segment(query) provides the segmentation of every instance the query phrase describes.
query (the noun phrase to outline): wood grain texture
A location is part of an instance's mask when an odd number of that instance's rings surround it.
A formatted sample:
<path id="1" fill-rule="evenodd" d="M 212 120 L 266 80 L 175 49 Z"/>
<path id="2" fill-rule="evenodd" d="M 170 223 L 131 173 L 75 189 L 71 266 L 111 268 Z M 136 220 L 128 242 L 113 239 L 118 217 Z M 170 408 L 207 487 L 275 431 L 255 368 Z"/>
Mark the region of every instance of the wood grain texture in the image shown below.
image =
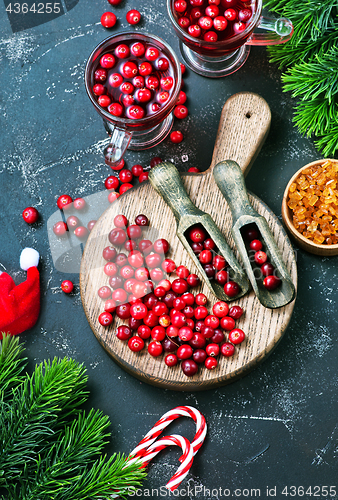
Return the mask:
<path id="1" fill-rule="evenodd" d="M 109 244 L 107 236 L 113 225 L 113 217 L 119 213 L 124 213 L 129 220 L 133 220 L 138 213 L 148 214 L 155 237 L 166 237 L 171 245 L 169 256 L 178 264 L 186 265 L 193 272 L 198 271 L 176 235 L 176 221 L 170 209 L 148 183 L 144 183 L 129 191 L 110 206 L 103 214 L 92 231 L 86 245 L 81 265 L 80 280 L 81 296 L 86 316 L 95 335 L 104 348 L 121 367 L 141 380 L 163 388 L 187 391 L 201 390 L 215 387 L 231 382 L 247 373 L 270 354 L 281 339 L 291 318 L 294 305 L 294 301 L 286 306 L 275 310 L 267 309 L 260 304 L 252 290 L 236 302 L 243 307 L 245 314 L 235 323 L 246 332 L 247 338 L 236 350 L 235 355 L 231 358 L 220 357 L 218 367 L 212 371 L 202 369 L 194 376 L 189 378 L 185 376 L 179 366 L 168 368 L 162 358 L 152 358 L 145 350 L 140 353 L 130 351 L 126 343 L 117 339 L 115 333 L 117 326 L 122 322 L 116 318 L 109 328 L 101 327 L 97 319 L 103 308 L 103 301 L 97 296 L 97 290 L 108 281 L 103 271 L 104 261 L 102 257 L 102 249 Z M 229 158 L 238 162 L 244 172 L 249 169 L 268 132 L 270 121 L 270 110 L 265 101 L 257 95 L 248 93 L 242 93 L 234 95 L 227 101 L 223 108 L 211 165 L 209 169 L 202 174 L 186 174 L 182 176 L 184 185 L 193 203 L 202 210 L 210 214 L 234 251 L 235 255 L 239 258 L 231 234 L 231 213 L 212 176 L 212 168 L 217 162 Z M 266 218 L 282 254 L 295 285 L 297 281 L 297 270 L 293 249 L 279 220 L 263 202 L 255 196 L 250 194 L 249 198 L 256 211 Z M 206 285 L 202 284 L 195 292 L 201 291 L 207 295 L 211 306 L 216 300 Z"/>
<path id="2" fill-rule="evenodd" d="M 303 236 L 294 226 L 292 220 L 292 210 L 287 206 L 289 189 L 291 185 L 301 173 L 305 169 L 317 165 L 321 165 L 327 161 L 330 161 L 337 164 L 338 160 L 332 159 L 324 159 L 311 162 L 300 169 L 292 176 L 284 192 L 282 203 L 282 216 L 285 226 L 298 246 L 302 249 L 310 253 L 321 256 L 334 256 L 338 255 L 338 244 L 331 245 L 317 244 Z"/>

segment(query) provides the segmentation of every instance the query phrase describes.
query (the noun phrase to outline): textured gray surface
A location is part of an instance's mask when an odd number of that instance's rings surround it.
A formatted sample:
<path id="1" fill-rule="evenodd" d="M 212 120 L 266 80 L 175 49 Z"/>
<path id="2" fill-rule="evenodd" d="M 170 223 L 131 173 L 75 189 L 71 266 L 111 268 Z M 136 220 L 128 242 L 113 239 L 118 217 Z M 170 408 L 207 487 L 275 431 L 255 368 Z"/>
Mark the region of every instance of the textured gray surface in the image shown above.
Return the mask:
<path id="1" fill-rule="evenodd" d="M 71 356 L 87 365 L 91 394 L 89 405 L 100 408 L 111 418 L 112 440 L 109 451 L 129 452 L 163 413 L 179 404 L 195 405 L 206 417 L 209 427 L 206 443 L 196 458 L 188 480 L 181 485 L 213 489 L 260 488 L 262 497 L 266 497 L 266 487 L 277 487 L 277 498 L 285 498 L 280 493 L 284 486 L 334 485 L 337 480 L 338 438 L 337 368 L 337 258 L 321 258 L 297 251 L 299 282 L 298 298 L 289 328 L 278 348 L 262 365 L 240 381 L 213 391 L 189 394 L 172 392 L 151 387 L 131 377 L 114 364 L 95 339 L 85 318 L 80 299 L 77 274 L 66 276 L 54 268 L 47 240 L 46 222 L 56 209 L 55 201 L 60 194 L 69 193 L 74 197 L 89 195 L 102 190 L 104 180 L 111 171 L 102 161 L 101 144 L 105 137 L 102 123 L 86 96 L 83 80 L 85 62 L 94 46 L 108 35 L 99 23 L 100 16 L 109 6 L 105 0 L 81 0 L 68 13 L 45 24 L 13 33 L 4 6 L 0 3 L 0 100 L 1 110 L 0 219 L 0 265 L 19 281 L 24 275 L 18 271 L 19 253 L 24 246 L 34 246 L 41 254 L 42 306 L 40 318 L 33 330 L 22 336 L 31 366 L 45 358 Z M 311 141 L 300 137 L 292 124 L 292 99 L 281 92 L 280 71 L 270 64 L 264 48 L 253 48 L 245 66 L 232 76 L 217 81 L 200 77 L 189 71 L 184 79 L 188 98 L 189 117 L 177 125 L 186 137 L 180 145 L 173 145 L 167 140 L 155 149 L 137 153 L 127 152 L 125 159 L 129 167 L 136 163 L 146 166 L 154 155 L 172 160 L 182 171 L 193 165 L 203 170 L 210 164 L 221 108 L 228 97 L 241 90 L 257 92 L 268 101 L 272 112 L 272 127 L 266 142 L 247 179 L 248 188 L 264 201 L 279 216 L 283 192 L 289 178 L 301 166 L 319 157 Z M 113 32 L 127 28 L 125 13 L 131 8 L 139 8 L 144 20 L 136 29 L 164 36 L 178 54 L 178 42 L 167 18 L 164 0 L 136 2 L 125 0 L 116 11 L 120 21 Z M 171 449 L 156 458 L 144 487 L 159 488 L 176 471 L 179 452 Z M 35 228 L 27 226 L 21 216 L 22 210 L 29 205 L 37 206 L 42 220 Z M 60 291 L 60 283 L 67 276 L 77 284 L 75 295 L 67 296 Z M 193 437 L 193 423 L 181 420 L 173 425 L 173 430 Z M 221 498 L 220 493 L 203 491 L 198 495 L 203 498 Z M 181 498 L 193 498 L 192 493 L 182 493 Z M 319 493 L 321 498 L 335 498 Z"/>

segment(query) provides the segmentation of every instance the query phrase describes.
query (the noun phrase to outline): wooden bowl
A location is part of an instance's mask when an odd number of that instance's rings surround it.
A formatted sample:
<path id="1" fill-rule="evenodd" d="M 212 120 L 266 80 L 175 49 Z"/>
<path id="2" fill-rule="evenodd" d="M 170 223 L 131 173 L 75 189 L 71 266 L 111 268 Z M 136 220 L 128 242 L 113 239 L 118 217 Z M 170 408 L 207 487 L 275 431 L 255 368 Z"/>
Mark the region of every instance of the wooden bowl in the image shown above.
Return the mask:
<path id="1" fill-rule="evenodd" d="M 304 169 L 317 165 L 321 165 L 327 161 L 330 161 L 337 164 L 338 160 L 332 159 L 323 159 L 311 162 L 300 169 L 292 176 L 285 190 L 282 203 L 282 217 L 286 227 L 297 244 L 300 248 L 313 254 L 324 256 L 331 256 L 338 255 L 338 244 L 331 245 L 317 244 L 304 237 L 294 226 L 292 220 L 292 211 L 287 204 L 290 186 L 301 173 Z"/>

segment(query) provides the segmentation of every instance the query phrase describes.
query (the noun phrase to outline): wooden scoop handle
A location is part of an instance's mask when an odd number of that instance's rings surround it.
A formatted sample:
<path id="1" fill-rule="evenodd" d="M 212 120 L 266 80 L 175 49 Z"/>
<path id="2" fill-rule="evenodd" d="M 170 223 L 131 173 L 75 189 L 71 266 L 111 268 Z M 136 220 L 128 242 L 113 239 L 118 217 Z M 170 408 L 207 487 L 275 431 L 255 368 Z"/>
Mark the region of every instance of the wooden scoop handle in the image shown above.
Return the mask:
<path id="1" fill-rule="evenodd" d="M 244 175 L 248 173 L 264 142 L 269 131 L 271 120 L 271 112 L 267 103 L 262 97 L 257 94 L 246 92 L 240 92 L 230 97 L 226 102 L 222 111 L 210 168 L 205 173 L 209 173 L 213 169 L 215 165 L 223 160 L 233 160 L 239 164 Z"/>

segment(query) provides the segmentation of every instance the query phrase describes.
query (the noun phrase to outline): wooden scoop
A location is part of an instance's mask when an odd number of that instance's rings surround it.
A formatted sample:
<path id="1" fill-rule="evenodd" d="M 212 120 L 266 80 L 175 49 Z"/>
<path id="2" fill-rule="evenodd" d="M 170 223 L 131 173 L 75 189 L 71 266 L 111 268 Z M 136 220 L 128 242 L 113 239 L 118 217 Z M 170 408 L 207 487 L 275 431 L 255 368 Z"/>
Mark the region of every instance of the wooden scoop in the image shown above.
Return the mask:
<path id="1" fill-rule="evenodd" d="M 197 208 L 190 199 L 184 187 L 179 173 L 175 166 L 169 162 L 163 162 L 149 171 L 149 180 L 152 185 L 172 210 L 176 220 L 177 226 L 176 234 L 193 260 L 205 282 L 212 292 L 221 300 L 228 301 L 237 299 L 245 294 L 249 289 L 250 285 L 245 273 L 232 252 L 224 237 L 210 215 Z M 237 283 L 240 287 L 240 292 L 235 296 L 231 298 L 224 293 L 224 288 L 213 279 L 208 278 L 198 258 L 194 252 L 188 240 L 187 235 L 190 228 L 197 224 L 200 224 L 214 241 L 221 255 L 225 258 L 230 267 L 229 274 L 231 280 Z"/>
<path id="2" fill-rule="evenodd" d="M 268 308 L 278 308 L 284 306 L 292 301 L 295 296 L 295 289 L 290 275 L 282 258 L 280 250 L 276 244 L 272 233 L 265 218 L 257 213 L 251 204 L 248 197 L 243 174 L 241 169 L 235 161 L 228 160 L 218 163 L 215 167 L 213 173 L 216 183 L 227 201 L 232 212 L 233 224 L 231 232 L 237 248 L 255 293 L 261 304 Z M 248 248 L 248 244 L 243 237 L 242 230 L 247 226 L 255 223 L 260 233 L 263 241 L 262 241 L 271 262 L 278 271 L 278 275 L 281 280 L 281 285 L 274 290 L 270 291 L 265 288 L 261 279 L 257 279 L 249 257 Z"/>

